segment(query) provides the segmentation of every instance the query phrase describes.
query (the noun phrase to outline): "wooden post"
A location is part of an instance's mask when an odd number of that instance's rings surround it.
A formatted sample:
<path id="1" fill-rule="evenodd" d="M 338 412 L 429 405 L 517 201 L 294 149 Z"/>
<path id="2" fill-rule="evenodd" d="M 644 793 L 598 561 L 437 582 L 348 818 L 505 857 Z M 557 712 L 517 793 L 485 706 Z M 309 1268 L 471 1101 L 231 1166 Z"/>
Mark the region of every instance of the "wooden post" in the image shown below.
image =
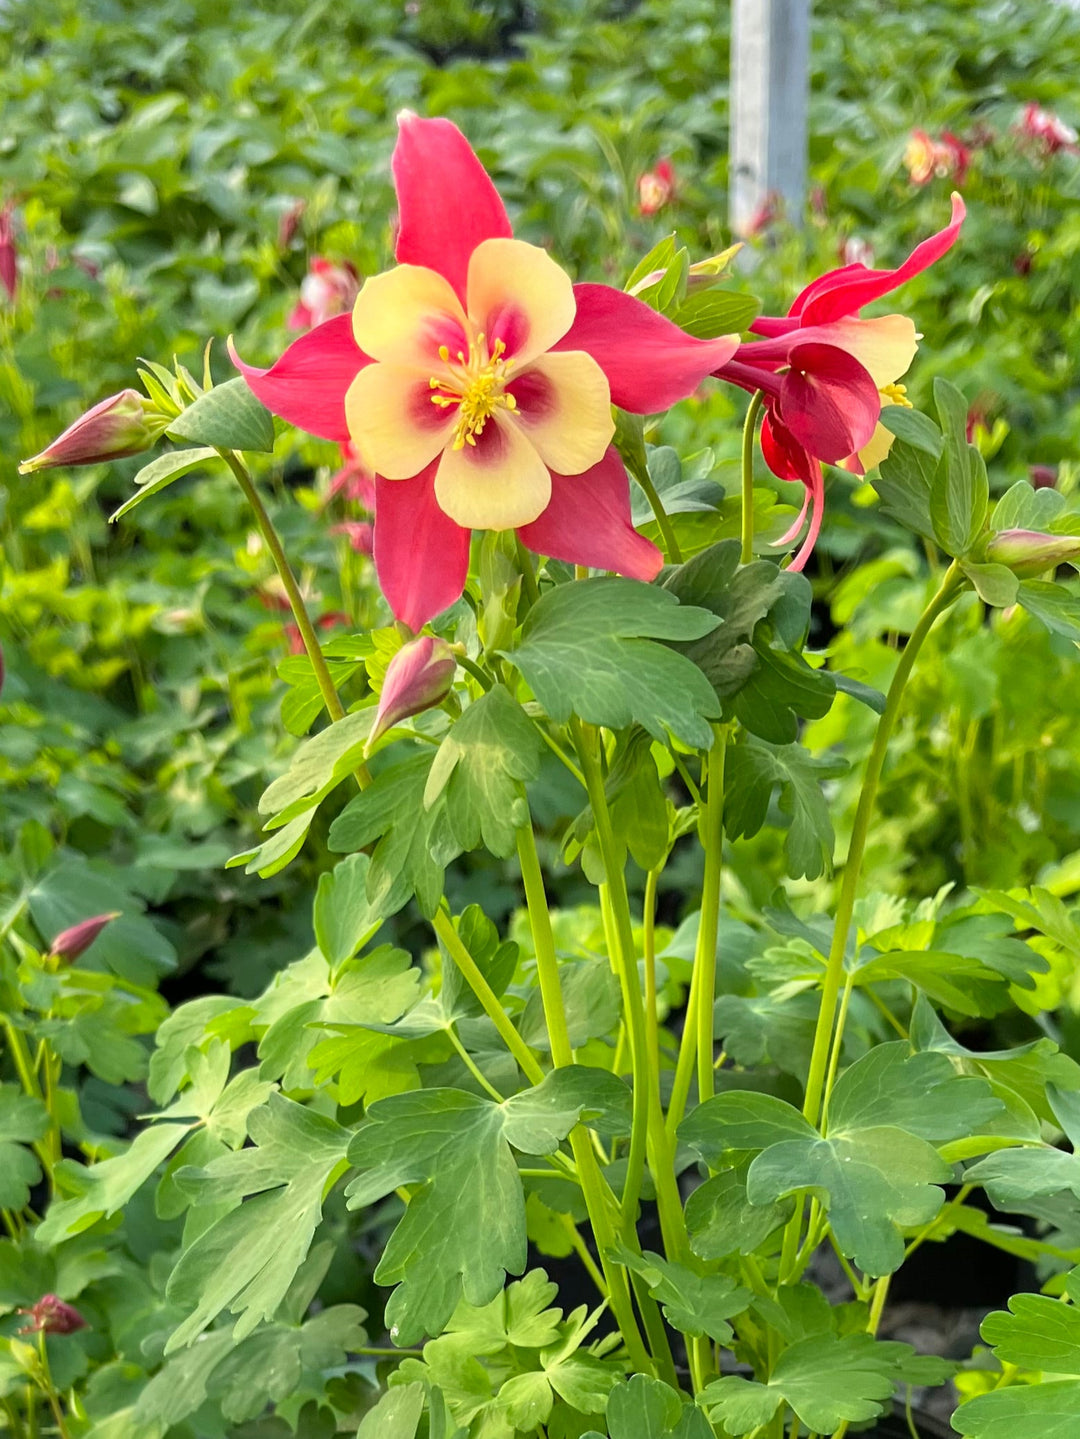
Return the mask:
<path id="1" fill-rule="evenodd" d="M 810 0 L 732 0 L 731 79 L 731 126 L 729 220 L 735 234 L 746 235 L 770 197 L 780 198 L 787 219 L 801 225 L 806 192 L 807 118 L 809 80 Z"/>

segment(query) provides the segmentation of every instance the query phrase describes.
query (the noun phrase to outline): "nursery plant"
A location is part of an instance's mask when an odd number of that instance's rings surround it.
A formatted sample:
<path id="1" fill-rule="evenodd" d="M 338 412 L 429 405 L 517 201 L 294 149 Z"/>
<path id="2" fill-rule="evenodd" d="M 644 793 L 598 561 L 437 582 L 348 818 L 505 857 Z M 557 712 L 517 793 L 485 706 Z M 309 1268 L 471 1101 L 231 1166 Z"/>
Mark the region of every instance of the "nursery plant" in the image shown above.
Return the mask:
<path id="1" fill-rule="evenodd" d="M 514 238 L 503 202 L 460 129 L 405 112 L 392 162 L 398 209 L 394 266 L 366 278 L 352 308 L 313 326 L 265 368 L 230 344 L 236 377 L 209 344 L 201 373 L 152 360 L 22 468 L 35 472 L 150 451 L 116 523 L 172 485 L 236 482 L 303 648 L 283 665 L 285 728 L 303 738 L 259 802 L 264 827 L 228 865 L 268 879 L 303 861 L 320 868 L 310 935 L 257 996 L 204 995 L 163 1014 L 145 933 L 112 909 L 63 932 L 17 907 L 4 923 L 0 1007 L 12 1076 L 0 1091 L 0 1294 L 14 1315 L 0 1347 L 0 1401 L 11 1434 L 119 1439 L 350 1433 L 365 1439 L 725 1439 L 892 1433 L 894 1403 L 919 1434 L 911 1393 L 946 1383 L 957 1366 L 879 1335 L 892 1277 L 913 1252 L 961 1232 L 1037 1265 L 1042 1292 L 1019 1294 L 982 1326 L 987 1349 L 963 1375 L 953 1429 L 974 1439 L 1067 1436 L 1080 1424 L 1080 1067 L 1047 1035 L 995 1049 L 964 1044 L 964 1026 L 1041 1015 L 1059 1003 L 1080 954 L 1080 926 L 1049 888 L 868 893 L 862 871 L 912 681 L 928 654 L 948 664 L 947 635 L 1049 635 L 1064 666 L 1080 640 L 1080 596 L 1056 576 L 1080 555 L 1080 524 L 1065 495 L 1021 480 L 994 500 L 960 389 L 938 376 L 932 416 L 911 408 L 903 383 L 917 350 L 916 316 L 866 312 L 963 244 L 964 205 L 893 270 L 849 264 L 818 276 L 774 317 L 723 283 L 732 255 L 696 256 L 668 238 L 616 286 L 574 283 L 544 249 Z M 346 446 L 374 492 L 373 555 L 387 622 L 322 642 L 262 481 L 284 425 Z M 842 665 L 859 635 L 811 648 L 811 560 L 826 504 L 823 464 L 862 476 L 884 522 L 916 539 L 918 611 L 896 626 L 882 677 Z M 740 482 L 725 493 L 695 448 L 657 444 L 656 417 L 708 384 L 746 392 Z M 112 1084 L 138 1075 L 139 1036 L 154 1033 L 147 1103 L 129 1143 L 74 1088 L 81 1068 Z M 730 880 L 731 841 L 778 834 L 790 887 L 764 898 Z M 826 747 L 809 748 L 839 696 L 860 709 L 871 734 L 858 774 Z M 499 903 L 450 902 L 454 878 L 479 851 Z M 832 890 L 836 797 L 855 792 L 854 815 Z M 694 911 L 675 929 L 662 921 L 671 885 L 695 887 Z M 575 905 L 552 903 L 553 875 L 578 873 Z M 799 506 L 782 505 L 764 472 L 797 486 Z"/>

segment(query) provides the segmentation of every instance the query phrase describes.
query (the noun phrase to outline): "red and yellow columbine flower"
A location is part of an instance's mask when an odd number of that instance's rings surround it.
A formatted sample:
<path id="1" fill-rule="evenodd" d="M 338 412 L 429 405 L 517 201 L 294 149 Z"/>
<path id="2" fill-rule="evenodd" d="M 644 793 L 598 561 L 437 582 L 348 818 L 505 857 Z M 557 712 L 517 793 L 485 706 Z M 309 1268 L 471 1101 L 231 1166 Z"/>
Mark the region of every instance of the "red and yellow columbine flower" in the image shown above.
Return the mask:
<path id="1" fill-rule="evenodd" d="M 686 396 L 736 352 L 738 336 L 699 341 L 630 295 L 599 284 L 575 285 L 544 251 L 514 238 L 501 198 L 459 129 L 444 119 L 427 120 L 405 113 L 392 161 L 399 209 L 397 268 L 367 280 L 350 315 L 331 319 L 297 341 L 266 371 L 236 360 L 256 396 L 274 412 L 313 434 L 351 444 L 376 476 L 374 556 L 380 582 L 396 617 L 414 629 L 461 596 L 467 574 L 472 529 L 515 529 L 528 548 L 550 557 L 651 580 L 663 557 L 631 524 L 628 479 L 612 440 L 611 404 L 636 413 L 657 413 Z"/>
<path id="2" fill-rule="evenodd" d="M 907 404 L 901 379 L 915 356 L 919 336 L 911 319 L 898 313 L 864 320 L 857 312 L 929 267 L 953 246 L 965 215 L 963 200 L 954 193 L 950 225 L 921 243 L 897 269 L 874 271 L 857 262 L 829 272 L 804 288 L 785 317 L 759 317 L 750 328 L 765 339 L 740 345 L 732 359 L 715 373 L 747 390 L 764 392 L 766 405 L 761 438 L 763 454 L 771 470 L 781 479 L 801 481 L 807 489 L 802 515 L 781 544 L 794 539 L 810 511 L 810 527 L 791 568 L 803 567 L 820 530 L 823 492 L 822 462 L 839 465 L 861 475 L 882 461 L 892 444 L 892 434 L 878 422 L 883 404 Z"/>

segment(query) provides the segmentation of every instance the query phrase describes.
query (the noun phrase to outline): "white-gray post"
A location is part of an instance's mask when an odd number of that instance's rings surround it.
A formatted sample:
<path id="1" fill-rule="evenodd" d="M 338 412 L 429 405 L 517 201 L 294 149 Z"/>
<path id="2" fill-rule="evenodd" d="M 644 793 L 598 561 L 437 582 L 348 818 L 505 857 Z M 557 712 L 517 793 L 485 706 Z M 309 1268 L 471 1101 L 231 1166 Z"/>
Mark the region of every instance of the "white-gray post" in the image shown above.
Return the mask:
<path id="1" fill-rule="evenodd" d="M 807 119 L 809 80 L 810 0 L 732 0 L 731 73 L 731 126 L 729 218 L 734 233 L 745 234 L 770 196 L 780 197 L 787 219 L 801 224 L 806 191 Z"/>

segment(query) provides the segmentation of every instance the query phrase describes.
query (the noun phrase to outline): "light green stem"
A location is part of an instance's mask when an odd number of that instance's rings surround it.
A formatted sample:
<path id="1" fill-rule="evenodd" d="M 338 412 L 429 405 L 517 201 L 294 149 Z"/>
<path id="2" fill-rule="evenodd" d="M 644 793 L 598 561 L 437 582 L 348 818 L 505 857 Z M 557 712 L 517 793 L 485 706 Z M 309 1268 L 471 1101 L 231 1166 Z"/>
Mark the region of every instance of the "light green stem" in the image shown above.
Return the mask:
<path id="1" fill-rule="evenodd" d="M 724 771 L 728 730 L 718 726 L 707 761 L 707 786 L 700 802 L 699 832 L 705 856 L 702 896 L 691 986 L 667 1118 L 667 1133 L 673 1137 L 684 1115 L 696 1059 L 701 1101 L 711 1096 L 714 1089 L 713 1047 L 713 1023 L 722 865 Z"/>
<path id="2" fill-rule="evenodd" d="M 682 564 L 683 558 L 679 544 L 669 517 L 647 470 L 637 466 L 633 475 L 648 499 L 661 534 L 667 558 L 673 564 Z"/>
<path id="3" fill-rule="evenodd" d="M 656 943 L 655 932 L 657 889 L 661 868 L 657 867 L 647 872 L 643 904 L 643 955 L 645 978 L 645 1003 L 646 1037 L 649 1068 L 652 1075 L 658 1082 L 660 1071 L 659 1022 L 656 965 Z"/>
<path id="4" fill-rule="evenodd" d="M 763 392 L 757 391 L 752 398 L 743 424 L 741 474 L 742 478 L 741 546 L 741 564 L 749 564 L 753 559 L 754 520 L 753 485 L 753 466 L 755 425 L 765 399 Z"/>
<path id="5" fill-rule="evenodd" d="M 915 627 L 899 659 L 873 741 L 855 815 L 837 903 L 832 940 L 826 965 L 802 1114 L 815 1127 L 821 1115 L 827 1067 L 834 1036 L 834 1023 L 860 875 L 887 749 L 896 724 L 906 685 L 919 653 L 936 620 L 957 596 L 966 582 L 957 562 L 953 561 Z M 789 1275 L 796 1258 L 803 1208 L 800 1201 L 785 1231 L 781 1270 L 782 1279 Z"/>
<path id="6" fill-rule="evenodd" d="M 859 798 L 840 887 L 834 928 L 824 979 L 803 1111 L 811 1125 L 818 1122 L 838 996 L 843 977 L 844 963 L 862 865 L 874 811 L 879 783 L 888 747 L 898 717 L 906 685 L 922 646 L 940 614 L 954 601 L 965 581 L 956 561 L 948 569 L 939 588 L 923 612 L 902 653 L 887 694 L 885 708 L 878 723 Z"/>
<path id="7" fill-rule="evenodd" d="M 655 1370 L 634 1315 L 626 1270 L 610 1257 L 617 1238 L 604 1194 L 604 1183 L 594 1150 L 582 1125 L 575 1126 L 570 1135 L 571 1148 L 577 1167 L 613 1311 L 633 1364 L 649 1374 Z M 567 1026 L 553 935 L 541 869 L 531 823 L 518 830 L 517 846 L 553 1063 L 557 1069 L 574 1064 Z"/>

